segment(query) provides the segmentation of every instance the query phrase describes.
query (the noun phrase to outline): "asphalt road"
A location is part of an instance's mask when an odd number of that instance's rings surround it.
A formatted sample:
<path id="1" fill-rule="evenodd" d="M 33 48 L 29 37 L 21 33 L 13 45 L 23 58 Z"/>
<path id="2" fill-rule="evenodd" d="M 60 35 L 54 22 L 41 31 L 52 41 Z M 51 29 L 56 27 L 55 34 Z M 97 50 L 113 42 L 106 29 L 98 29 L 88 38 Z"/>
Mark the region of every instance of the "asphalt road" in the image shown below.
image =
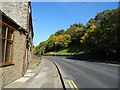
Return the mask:
<path id="1" fill-rule="evenodd" d="M 79 88 L 118 88 L 118 65 L 110 64 L 106 63 L 90 62 L 81 60 L 67 59 L 65 57 L 51 56 L 44 56 L 41 58 L 45 58 L 51 60 L 55 62 L 59 68 L 61 73 L 66 87 L 69 88 L 70 86 L 69 80 L 70 82 L 71 80 L 74 82 L 74 86 L 75 85 Z"/>

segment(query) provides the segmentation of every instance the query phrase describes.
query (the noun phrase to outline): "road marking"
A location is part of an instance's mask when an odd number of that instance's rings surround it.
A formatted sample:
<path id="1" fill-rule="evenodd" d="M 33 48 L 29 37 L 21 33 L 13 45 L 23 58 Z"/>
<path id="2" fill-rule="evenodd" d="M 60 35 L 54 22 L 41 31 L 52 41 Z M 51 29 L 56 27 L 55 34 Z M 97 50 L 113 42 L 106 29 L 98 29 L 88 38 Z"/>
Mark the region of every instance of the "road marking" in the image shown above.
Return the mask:
<path id="1" fill-rule="evenodd" d="M 27 70 L 28 73 L 33 71 L 31 70 Z"/>
<path id="2" fill-rule="evenodd" d="M 34 73 L 29 73 L 25 75 L 24 76 L 28 77 L 26 76 L 30 77 L 28 76 L 34 76 L 36 74 Z"/>
<path id="3" fill-rule="evenodd" d="M 77 86 L 76 85 L 73 80 L 67 80 L 67 81 L 72 89 L 75 90 L 79 90 Z"/>
<path id="4" fill-rule="evenodd" d="M 72 79 L 71 81 L 72 83 L 75 88 L 78 88 L 76 85 L 73 81 Z"/>
<path id="5" fill-rule="evenodd" d="M 25 82 L 30 78 L 27 78 L 23 77 L 19 79 L 14 82 Z"/>
<path id="6" fill-rule="evenodd" d="M 71 82 L 70 81 L 69 79 L 68 82 L 71 88 L 74 88 Z"/>

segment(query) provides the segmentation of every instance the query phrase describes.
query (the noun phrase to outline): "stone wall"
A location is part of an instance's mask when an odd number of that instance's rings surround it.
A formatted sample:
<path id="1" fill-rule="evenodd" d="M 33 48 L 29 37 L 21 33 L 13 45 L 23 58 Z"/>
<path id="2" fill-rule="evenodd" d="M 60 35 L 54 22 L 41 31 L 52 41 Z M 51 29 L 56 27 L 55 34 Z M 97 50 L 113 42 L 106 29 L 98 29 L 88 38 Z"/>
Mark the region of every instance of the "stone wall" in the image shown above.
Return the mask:
<path id="1" fill-rule="evenodd" d="M 2 68 L 2 86 L 4 87 L 6 85 L 19 78 L 22 76 L 22 66 L 23 62 L 24 50 L 24 45 L 25 39 L 24 41 L 25 36 L 26 35 L 22 34 L 18 31 L 14 31 L 15 36 L 14 41 L 14 51 L 13 55 L 14 55 L 13 61 L 14 65 L 6 66 Z"/>
<path id="2" fill-rule="evenodd" d="M 27 22 L 28 8 L 28 1 L 27 3 L 28 0 L 25 1 L 27 2 L 2 2 L 2 6 L 0 7 L 2 7 L 2 11 L 8 16 L 12 19 L 19 25 L 25 29 L 27 29 Z"/>
<path id="3" fill-rule="evenodd" d="M 18 31 L 14 31 L 15 35 L 14 42 L 14 52 L 13 61 L 14 65 L 13 65 L 2 67 L 2 87 L 3 87 L 15 80 L 21 77 L 22 75 L 22 68 L 25 50 L 24 51 L 25 43 L 25 35 L 23 34 Z M 28 0 L 26 0 L 26 2 L 2 2 L 2 10 L 1 8 L 2 12 L 3 12 L 13 20 L 19 25 L 23 28 L 27 30 L 28 16 L 27 18 L 28 14 Z M 28 66 L 28 62 L 30 62 L 32 50 L 31 52 L 30 49 L 31 48 L 33 47 L 28 47 L 30 48 L 26 49 L 27 53 L 26 51 L 25 64 L 25 71 L 26 71 Z M 31 35 L 28 36 L 31 38 Z M 31 41 L 28 42 L 32 42 L 32 38 Z M 0 76 L 0 80 L 1 82 L 1 78 Z"/>

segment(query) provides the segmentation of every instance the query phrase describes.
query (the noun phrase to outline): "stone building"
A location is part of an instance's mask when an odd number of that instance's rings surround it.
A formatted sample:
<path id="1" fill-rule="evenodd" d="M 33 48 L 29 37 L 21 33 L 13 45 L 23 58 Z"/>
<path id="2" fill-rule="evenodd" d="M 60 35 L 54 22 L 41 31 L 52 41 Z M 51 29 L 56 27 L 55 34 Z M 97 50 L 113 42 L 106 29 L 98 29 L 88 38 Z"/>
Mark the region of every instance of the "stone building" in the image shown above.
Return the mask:
<path id="1" fill-rule="evenodd" d="M 31 4 L 28 0 L 24 0 L 24 2 L 2 2 L 2 4 L 0 4 L 0 7 L 2 7 L 0 11 L 0 69 L 2 69 L 0 72 L 0 82 L 2 79 L 1 86 L 3 87 L 7 85 L 13 81 L 23 76 L 29 65 L 29 63 L 31 59 L 32 50 L 33 42 L 32 44 L 34 34 L 33 33 L 32 19 L 31 12 Z"/>

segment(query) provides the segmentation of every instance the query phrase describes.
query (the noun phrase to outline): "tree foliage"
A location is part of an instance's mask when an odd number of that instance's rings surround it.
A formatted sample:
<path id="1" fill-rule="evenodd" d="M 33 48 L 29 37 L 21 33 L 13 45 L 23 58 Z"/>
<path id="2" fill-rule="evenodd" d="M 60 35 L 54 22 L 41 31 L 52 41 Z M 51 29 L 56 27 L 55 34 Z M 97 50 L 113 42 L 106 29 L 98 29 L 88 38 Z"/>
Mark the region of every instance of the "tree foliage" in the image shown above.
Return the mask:
<path id="1" fill-rule="evenodd" d="M 60 35 L 64 35 L 66 32 L 64 30 L 60 30 L 58 31 L 53 35 L 57 36 Z"/>
<path id="2" fill-rule="evenodd" d="M 105 10 L 102 12 L 98 13 L 95 17 L 95 18 L 90 19 L 86 25 L 85 27 L 83 24 L 76 24 L 70 25 L 70 26 L 66 31 L 62 30 L 57 31 L 54 35 L 51 35 L 49 39 L 44 42 L 40 43 L 39 46 L 36 47 L 36 50 L 37 52 L 42 51 L 40 52 L 46 51 L 44 52 L 54 51 L 56 47 L 56 49 L 60 49 L 69 48 L 69 44 L 70 45 L 78 44 L 80 49 L 81 47 L 83 51 L 83 48 L 85 52 L 91 52 L 104 54 L 109 55 L 116 54 L 120 54 L 120 29 L 119 31 L 120 25 L 120 9 L 114 9 L 112 10 Z"/>
<path id="3" fill-rule="evenodd" d="M 55 43 L 56 39 L 56 36 L 55 35 L 51 35 L 51 37 L 47 40 L 46 51 L 50 51 L 54 50 Z"/>
<path id="4" fill-rule="evenodd" d="M 79 43 L 81 35 L 82 37 L 85 31 L 85 27 L 86 28 L 83 24 L 74 24 L 72 25 L 67 29 L 66 34 L 70 35 L 71 37 L 72 43 Z"/>
<path id="5" fill-rule="evenodd" d="M 71 36 L 69 35 L 60 35 L 56 37 L 56 40 L 55 45 L 59 48 L 64 48 L 68 47 L 69 43 L 71 43 Z"/>
<path id="6" fill-rule="evenodd" d="M 120 34 L 120 31 L 118 27 L 120 27 L 120 25 L 118 24 L 120 24 L 118 20 L 120 19 L 118 19 L 120 16 L 120 9 L 116 9 L 112 10 L 105 10 L 102 12 L 97 14 L 95 18 L 96 19 L 92 19 L 86 24 L 88 25 L 88 29 L 85 33 L 84 36 L 81 37 L 81 42 L 84 43 L 84 46 L 87 47 L 87 51 L 92 51 L 93 53 L 93 51 L 101 53 L 100 52 L 107 54 L 106 55 L 114 54 L 115 53 L 119 53 L 120 47 L 120 42 L 119 44 L 120 36 L 119 38 Z M 95 23 L 98 22 L 100 23 Z M 96 28 L 93 28 L 94 27 Z"/>

